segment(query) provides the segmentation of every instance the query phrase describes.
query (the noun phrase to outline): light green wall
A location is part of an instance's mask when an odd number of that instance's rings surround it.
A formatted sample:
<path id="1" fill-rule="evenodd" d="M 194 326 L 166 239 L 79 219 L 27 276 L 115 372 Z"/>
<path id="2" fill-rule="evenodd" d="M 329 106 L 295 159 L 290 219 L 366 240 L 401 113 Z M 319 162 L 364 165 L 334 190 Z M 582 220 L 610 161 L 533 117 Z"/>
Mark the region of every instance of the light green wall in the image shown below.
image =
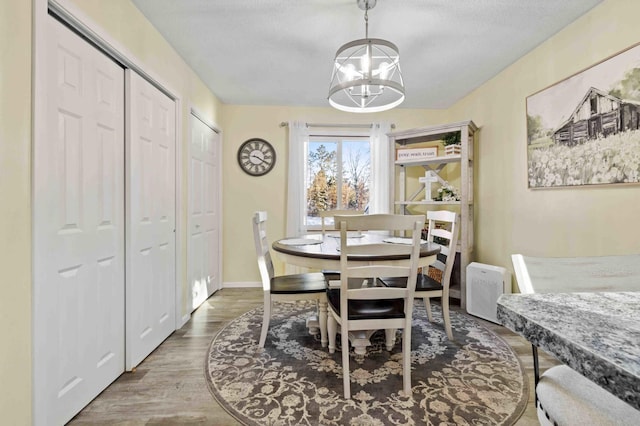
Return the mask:
<path id="1" fill-rule="evenodd" d="M 0 424 L 27 425 L 31 423 L 31 212 L 31 182 L 30 178 L 31 138 L 31 1 L 0 0 L 0 232 L 0 269 L 2 273 L 0 280 L 0 333 L 3 341 L 0 347 Z"/>
<path id="2" fill-rule="evenodd" d="M 259 282 L 259 276 L 253 243 L 251 216 L 256 210 L 267 210 L 269 219 L 267 230 L 270 240 L 285 236 L 286 228 L 287 157 L 288 127 L 280 127 L 280 122 L 297 121 L 312 123 L 371 123 L 375 121 L 387 121 L 395 124 L 397 129 L 404 129 L 439 123 L 444 120 L 444 111 L 397 109 L 382 113 L 357 115 L 341 112 L 329 107 L 324 108 L 276 107 L 224 105 L 222 126 L 224 130 L 223 169 L 224 178 L 223 211 L 224 224 L 223 237 L 223 279 L 226 284 L 234 283 Z M 240 170 L 236 158 L 238 148 L 247 138 L 258 137 L 267 140 L 273 144 L 277 152 L 277 160 L 275 168 L 264 177 L 251 177 Z M 282 273 L 282 265 L 275 259 L 277 268 Z"/>
<path id="3" fill-rule="evenodd" d="M 480 128 L 477 150 L 476 197 L 477 204 L 476 227 L 476 259 L 480 262 L 504 266 L 511 269 L 510 255 L 514 253 L 549 256 L 576 256 L 639 253 L 640 228 L 637 224 L 640 216 L 640 185 L 617 185 L 527 190 L 526 111 L 525 98 L 598 62 L 640 41 L 638 30 L 638 17 L 640 13 L 640 2 L 624 0 L 606 0 L 602 4 L 519 60 L 455 105 L 449 112 L 450 120 L 472 118 Z"/>

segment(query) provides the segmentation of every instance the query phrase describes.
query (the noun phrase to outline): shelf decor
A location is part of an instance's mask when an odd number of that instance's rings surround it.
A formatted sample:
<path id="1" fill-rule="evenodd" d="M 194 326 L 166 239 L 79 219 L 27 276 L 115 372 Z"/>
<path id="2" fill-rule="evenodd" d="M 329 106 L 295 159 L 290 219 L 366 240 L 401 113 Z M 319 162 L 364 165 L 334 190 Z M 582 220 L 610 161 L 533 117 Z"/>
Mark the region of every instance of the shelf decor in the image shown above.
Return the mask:
<path id="1" fill-rule="evenodd" d="M 450 155 L 460 155 L 461 153 L 461 145 L 457 144 L 453 145 L 449 145 L 445 146 L 445 155 L 449 156 Z"/>
<path id="2" fill-rule="evenodd" d="M 600 184 L 640 183 L 640 119 L 640 43 L 526 98 L 528 173 L 528 188 L 536 188 L 578 186 Z"/>
<path id="3" fill-rule="evenodd" d="M 457 189 L 447 182 L 437 190 L 437 194 L 434 201 L 460 201 L 460 196 Z"/>
<path id="4" fill-rule="evenodd" d="M 446 134 L 442 137 L 442 142 L 445 148 L 445 156 L 454 155 L 461 155 L 461 133 L 458 131 L 455 132 L 450 132 Z"/>
<path id="5" fill-rule="evenodd" d="M 437 157 L 437 147 L 429 147 L 425 148 L 417 148 L 397 149 L 397 160 L 406 161 L 424 160 L 433 158 Z"/>
<path id="6" fill-rule="evenodd" d="M 443 186 L 449 184 L 440 177 L 437 173 L 432 170 L 427 170 L 424 177 L 419 178 L 419 182 L 424 185 L 425 197 L 425 201 L 436 201 L 432 195 L 432 183 L 439 183 Z"/>

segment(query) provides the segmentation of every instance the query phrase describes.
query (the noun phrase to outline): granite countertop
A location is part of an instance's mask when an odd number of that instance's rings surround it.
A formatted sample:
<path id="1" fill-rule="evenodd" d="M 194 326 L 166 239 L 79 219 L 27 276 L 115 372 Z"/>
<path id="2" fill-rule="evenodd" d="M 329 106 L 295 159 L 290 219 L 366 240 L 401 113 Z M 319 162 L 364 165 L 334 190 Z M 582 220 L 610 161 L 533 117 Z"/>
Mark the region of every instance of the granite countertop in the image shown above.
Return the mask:
<path id="1" fill-rule="evenodd" d="M 505 326 L 556 357 L 564 363 L 634 407 L 640 410 L 640 292 L 604 292 L 600 293 L 562 293 L 506 294 L 499 297 L 497 309 L 498 320 Z"/>

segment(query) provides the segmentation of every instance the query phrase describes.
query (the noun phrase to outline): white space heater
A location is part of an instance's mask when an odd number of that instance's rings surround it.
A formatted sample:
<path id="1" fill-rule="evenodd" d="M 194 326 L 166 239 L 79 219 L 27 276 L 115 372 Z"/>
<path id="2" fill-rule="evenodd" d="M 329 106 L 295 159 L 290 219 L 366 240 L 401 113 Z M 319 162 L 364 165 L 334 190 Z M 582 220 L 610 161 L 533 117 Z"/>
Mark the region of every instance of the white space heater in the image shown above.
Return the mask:
<path id="1" fill-rule="evenodd" d="M 496 266 L 472 262 L 467 266 L 466 275 L 466 296 L 467 312 L 472 315 L 497 323 L 497 301 L 500 295 L 511 292 L 511 285 L 510 274 L 505 268 Z"/>

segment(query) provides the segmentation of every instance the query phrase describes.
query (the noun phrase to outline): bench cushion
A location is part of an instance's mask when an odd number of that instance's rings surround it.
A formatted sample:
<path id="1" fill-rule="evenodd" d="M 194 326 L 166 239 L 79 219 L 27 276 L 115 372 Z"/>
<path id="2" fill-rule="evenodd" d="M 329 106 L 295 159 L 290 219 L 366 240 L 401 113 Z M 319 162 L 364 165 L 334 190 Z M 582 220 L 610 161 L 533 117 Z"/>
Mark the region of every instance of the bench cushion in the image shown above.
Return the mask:
<path id="1" fill-rule="evenodd" d="M 624 426 L 635 426 L 640 425 L 640 412 L 594 383 L 566 365 L 560 365 L 548 369 L 540 378 L 536 391 L 540 405 L 538 413 L 541 424 L 555 423 L 560 426 L 564 425 L 601 426 L 609 425 Z M 548 415 L 549 419 L 541 417 L 540 408 Z"/>

